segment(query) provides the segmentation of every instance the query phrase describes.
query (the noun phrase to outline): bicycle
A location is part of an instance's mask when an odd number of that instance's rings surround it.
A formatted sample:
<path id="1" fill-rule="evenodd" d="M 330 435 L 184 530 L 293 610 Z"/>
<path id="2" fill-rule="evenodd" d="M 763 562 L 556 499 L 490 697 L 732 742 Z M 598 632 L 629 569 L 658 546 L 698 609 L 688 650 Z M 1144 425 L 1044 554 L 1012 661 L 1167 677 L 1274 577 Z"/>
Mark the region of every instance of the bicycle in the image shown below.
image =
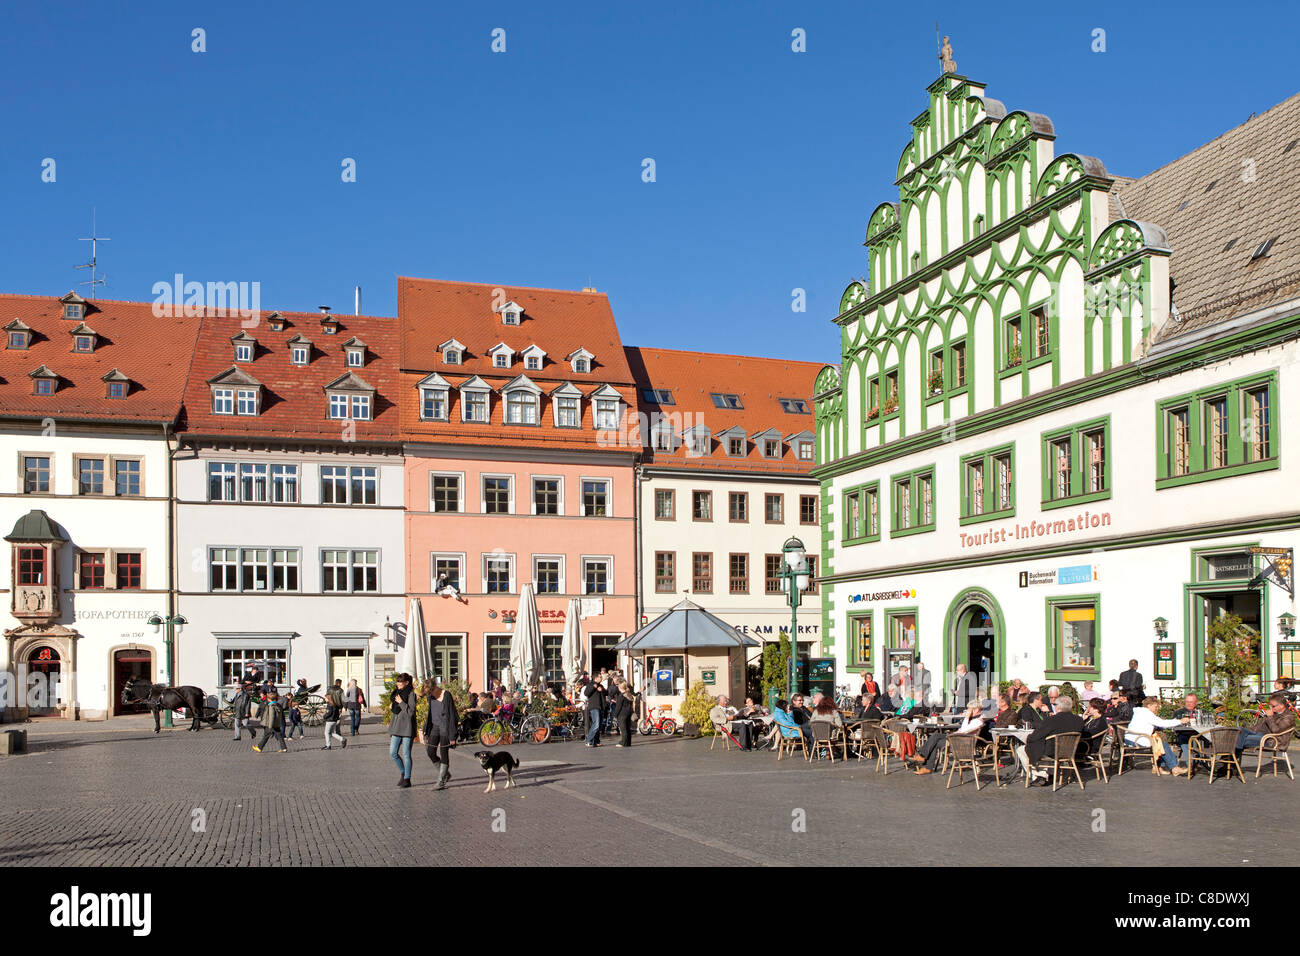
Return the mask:
<path id="1" fill-rule="evenodd" d="M 674 719 L 665 715 L 672 709 L 669 705 L 660 705 L 650 708 L 645 718 L 639 722 L 637 729 L 639 734 L 645 736 L 661 733 L 667 736 L 673 736 L 677 730 L 677 725 Z"/>
<path id="2" fill-rule="evenodd" d="M 510 745 L 517 739 L 535 744 L 546 743 L 550 738 L 552 730 L 551 722 L 546 715 L 536 714 L 512 713 L 508 715 L 501 715 L 499 711 L 492 718 L 484 722 L 478 732 L 479 742 L 485 746 Z"/>

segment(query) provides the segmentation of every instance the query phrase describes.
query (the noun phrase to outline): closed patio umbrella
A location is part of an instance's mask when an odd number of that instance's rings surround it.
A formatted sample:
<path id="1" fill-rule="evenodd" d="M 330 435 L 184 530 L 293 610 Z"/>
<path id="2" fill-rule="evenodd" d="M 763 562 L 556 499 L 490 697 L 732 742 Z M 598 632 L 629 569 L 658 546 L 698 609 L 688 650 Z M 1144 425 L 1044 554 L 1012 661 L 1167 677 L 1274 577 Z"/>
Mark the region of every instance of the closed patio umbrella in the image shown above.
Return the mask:
<path id="1" fill-rule="evenodd" d="M 511 645 L 510 662 L 516 678 L 529 688 L 534 688 L 545 671 L 540 623 L 532 584 L 525 584 L 521 589 L 520 601 Z"/>
<path id="2" fill-rule="evenodd" d="M 565 626 L 562 645 L 562 658 L 566 683 L 572 687 L 586 666 L 586 656 L 579 621 L 579 602 L 577 598 L 571 598 L 566 615 Z"/>
<path id="3" fill-rule="evenodd" d="M 398 671 L 411 674 L 417 683 L 424 678 L 430 676 L 431 664 L 427 638 L 423 619 L 421 602 L 418 598 L 412 598 L 409 604 L 404 646 Z"/>

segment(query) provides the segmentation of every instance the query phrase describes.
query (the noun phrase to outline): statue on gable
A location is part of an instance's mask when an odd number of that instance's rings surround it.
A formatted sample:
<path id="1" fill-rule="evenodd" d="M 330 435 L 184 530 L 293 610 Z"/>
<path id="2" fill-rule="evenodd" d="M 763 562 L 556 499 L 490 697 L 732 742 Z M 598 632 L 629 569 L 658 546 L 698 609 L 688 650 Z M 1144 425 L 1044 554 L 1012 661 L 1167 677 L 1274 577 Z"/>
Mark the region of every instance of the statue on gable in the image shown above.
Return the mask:
<path id="1" fill-rule="evenodd" d="M 957 69 L 949 36 L 944 35 L 940 52 L 938 56 L 942 63 L 942 72 L 945 74 L 957 74 Z"/>

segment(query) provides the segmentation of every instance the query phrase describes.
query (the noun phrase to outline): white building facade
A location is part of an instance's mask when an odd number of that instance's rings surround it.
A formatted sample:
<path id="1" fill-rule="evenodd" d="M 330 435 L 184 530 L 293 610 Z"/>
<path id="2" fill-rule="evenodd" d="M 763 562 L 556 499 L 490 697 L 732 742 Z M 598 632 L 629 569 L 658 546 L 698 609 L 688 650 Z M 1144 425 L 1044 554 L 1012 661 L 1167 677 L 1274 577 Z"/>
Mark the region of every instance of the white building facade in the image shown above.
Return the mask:
<path id="1" fill-rule="evenodd" d="M 919 659 L 935 674 L 934 696 L 951 687 L 954 667 L 965 663 L 991 691 L 1013 677 L 1032 685 L 1110 681 L 1136 659 L 1149 692 L 1215 688 L 1205 666 L 1211 623 L 1235 614 L 1262 662 L 1251 683 L 1263 690 L 1278 676 L 1300 676 L 1290 581 L 1270 568 L 1300 544 L 1293 448 L 1300 329 L 1299 260 L 1268 242 L 1294 200 L 1295 161 L 1275 142 L 1300 119 L 1298 97 L 1140 180 L 1111 176 L 1097 159 L 1053 152 L 1054 131 L 1047 117 L 1007 110 L 964 77 L 948 74 L 935 83 L 899 165 L 900 202 L 879 206 L 867 229 L 871 279 L 849 285 L 841 304 L 842 362 L 818 375 L 815 399 L 823 508 L 824 624 L 842 668 L 886 678 Z M 1273 156 L 1259 181 L 1243 182 L 1234 156 Z"/>

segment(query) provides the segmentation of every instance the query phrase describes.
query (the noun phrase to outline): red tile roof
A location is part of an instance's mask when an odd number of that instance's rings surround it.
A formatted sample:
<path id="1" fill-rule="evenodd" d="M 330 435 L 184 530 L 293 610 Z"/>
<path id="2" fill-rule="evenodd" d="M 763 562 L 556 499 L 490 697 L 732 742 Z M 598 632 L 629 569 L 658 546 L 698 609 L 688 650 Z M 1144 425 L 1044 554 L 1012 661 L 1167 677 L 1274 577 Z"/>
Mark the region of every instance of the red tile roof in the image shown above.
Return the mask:
<path id="1" fill-rule="evenodd" d="M 607 385 L 619 393 L 625 409 L 635 409 L 634 389 L 618 331 L 606 294 L 399 277 L 398 308 L 402 339 L 402 373 L 399 394 L 402 433 L 405 439 L 459 445 L 489 445 L 635 453 L 639 448 L 620 443 L 623 430 L 615 438 L 594 431 L 592 393 Z M 505 425 L 503 386 L 523 374 L 542 391 L 537 426 Z M 421 421 L 421 398 L 417 383 L 434 371 L 450 384 L 449 422 Z M 489 423 L 462 424 L 458 387 L 476 375 L 492 388 Z M 569 382 L 581 391 L 581 428 L 555 427 L 551 392 Z M 512 301 L 524 309 L 520 326 L 505 325 L 494 308 Z M 465 347 L 462 364 L 445 364 L 438 346 L 453 339 Z M 508 369 L 495 368 L 488 352 L 501 342 L 515 351 Z M 527 370 L 521 353 L 534 344 L 546 353 L 541 370 Z M 589 373 L 574 372 L 567 357 L 582 348 L 593 355 Z"/>
<path id="2" fill-rule="evenodd" d="M 802 432 L 815 433 L 812 397 L 814 379 L 825 364 L 778 359 L 637 347 L 624 349 L 637 385 L 638 409 L 652 424 L 656 415 L 666 416 L 679 438 L 683 430 L 701 424 L 710 430 L 712 449 L 707 456 L 689 455 L 684 444 L 671 452 L 646 447 L 643 458 L 648 465 L 696 470 L 718 470 L 763 473 L 807 475 L 815 462 L 798 461 L 795 449 L 785 444 L 783 440 Z M 764 458 L 752 437 L 770 429 L 779 432 L 783 442 L 780 460 Z M 747 454 L 743 459 L 730 457 L 718 435 L 737 426 L 745 432 Z M 645 400 L 646 389 L 671 390 L 674 405 L 658 405 Z M 712 393 L 738 395 L 742 409 L 720 409 L 714 404 Z M 786 412 L 777 399 L 803 399 L 809 414 Z"/>
<path id="3" fill-rule="evenodd" d="M 240 316 L 204 317 L 186 390 L 183 432 L 193 434 L 333 441 L 398 442 L 398 412 L 395 404 L 399 361 L 398 323 L 395 319 L 371 316 L 333 315 L 339 331 L 325 335 L 319 313 L 280 311 L 287 324 L 281 331 L 272 331 L 265 311 L 256 326 L 244 329 Z M 375 390 L 370 421 L 356 421 L 354 435 L 342 438 L 344 421 L 328 419 L 328 399 L 324 388 L 351 373 Z M 233 379 L 250 378 L 263 386 L 261 412 L 256 416 L 214 414 L 210 380 L 229 375 Z M 355 335 L 365 342 L 365 364 L 359 368 L 345 366 L 344 344 Z M 256 340 L 253 362 L 236 362 L 232 338 L 245 331 Z M 292 365 L 289 341 L 300 335 L 311 342 L 310 361 L 306 366 Z"/>
<path id="4" fill-rule="evenodd" d="M 28 350 L 7 349 L 7 336 L 0 348 L 0 417 L 47 418 L 94 421 L 175 422 L 180 413 L 192 351 L 200 323 L 198 317 L 155 317 L 152 303 L 89 299 L 84 320 L 63 319 L 63 302 L 56 296 L 0 295 L 0 325 L 17 319 L 33 330 Z M 54 395 L 35 395 L 31 372 L 45 365 L 60 378 Z M 105 377 L 115 369 L 131 381 L 126 398 L 108 399 Z M 73 352 L 73 333 L 83 324 L 97 335 L 93 352 Z"/>

